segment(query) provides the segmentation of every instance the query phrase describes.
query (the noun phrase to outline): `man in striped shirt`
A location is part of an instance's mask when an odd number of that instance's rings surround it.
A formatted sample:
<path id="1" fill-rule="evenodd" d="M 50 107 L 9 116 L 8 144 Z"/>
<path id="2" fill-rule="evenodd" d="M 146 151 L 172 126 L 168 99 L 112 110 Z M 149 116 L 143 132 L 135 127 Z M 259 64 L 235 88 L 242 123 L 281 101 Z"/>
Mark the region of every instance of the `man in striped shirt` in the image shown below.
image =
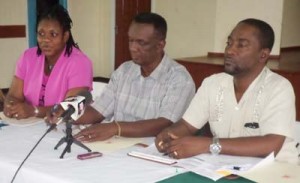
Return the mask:
<path id="1" fill-rule="evenodd" d="M 195 85 L 189 73 L 184 67 L 168 57 L 164 50 L 166 39 L 167 25 L 165 19 L 159 15 L 154 13 L 141 13 L 135 17 L 131 24 L 128 32 L 129 40 L 129 49 L 131 54 L 132 60 L 124 63 L 113 73 L 109 83 L 99 98 L 96 98 L 92 106 L 87 108 L 84 115 L 76 122 L 79 124 L 94 124 L 83 130 L 74 137 L 81 141 L 88 142 L 107 139 L 113 136 L 140 137 L 155 136 L 163 129 L 180 119 L 188 106 L 194 95 L 195 91 Z M 114 121 L 109 123 L 101 123 L 104 119 L 109 120 L 114 119 Z"/>

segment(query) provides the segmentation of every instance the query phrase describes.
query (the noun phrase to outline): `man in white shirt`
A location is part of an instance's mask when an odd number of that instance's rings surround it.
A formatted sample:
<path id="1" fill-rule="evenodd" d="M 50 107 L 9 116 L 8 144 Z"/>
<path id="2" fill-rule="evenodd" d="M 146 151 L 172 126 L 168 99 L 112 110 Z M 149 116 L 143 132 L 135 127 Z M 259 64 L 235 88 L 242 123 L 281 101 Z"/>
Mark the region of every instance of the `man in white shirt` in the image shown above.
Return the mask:
<path id="1" fill-rule="evenodd" d="M 243 156 L 247 156 L 264 157 L 274 151 L 278 160 L 294 163 L 297 163 L 297 153 L 294 140 L 293 127 L 295 124 L 295 97 L 293 89 L 289 81 L 281 76 L 269 70 L 266 66 L 274 41 L 274 32 L 270 25 L 260 20 L 254 19 L 246 19 L 239 22 L 228 37 L 227 44 L 225 51 L 224 65 L 225 73 L 221 73 L 213 75 L 205 79 L 184 115 L 182 119 L 177 123 L 161 132 L 156 139 L 156 145 L 159 151 L 166 152 L 171 156 L 175 158 L 184 158 L 203 153 L 211 153 L 216 155 L 220 153 L 225 154 Z M 196 131 L 204 126 L 208 121 L 213 137 L 211 138 L 207 137 L 195 136 Z"/>

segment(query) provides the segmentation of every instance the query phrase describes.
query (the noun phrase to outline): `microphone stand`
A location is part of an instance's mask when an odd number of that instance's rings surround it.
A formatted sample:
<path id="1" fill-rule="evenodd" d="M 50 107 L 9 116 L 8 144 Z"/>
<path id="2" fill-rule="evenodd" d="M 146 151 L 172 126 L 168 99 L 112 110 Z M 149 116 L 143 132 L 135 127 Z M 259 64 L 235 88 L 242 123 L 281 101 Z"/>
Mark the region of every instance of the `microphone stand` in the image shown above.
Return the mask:
<path id="1" fill-rule="evenodd" d="M 91 149 L 90 149 L 86 146 L 74 138 L 72 134 L 72 126 L 73 120 L 70 116 L 67 120 L 66 118 L 66 136 L 60 139 L 60 140 L 54 148 L 56 151 L 57 149 L 57 148 L 65 142 L 67 143 L 67 144 L 60 157 L 61 160 L 64 156 L 66 152 L 70 153 L 71 151 L 71 147 L 72 143 L 74 143 L 79 146 L 85 149 L 89 152 L 91 152 Z"/>

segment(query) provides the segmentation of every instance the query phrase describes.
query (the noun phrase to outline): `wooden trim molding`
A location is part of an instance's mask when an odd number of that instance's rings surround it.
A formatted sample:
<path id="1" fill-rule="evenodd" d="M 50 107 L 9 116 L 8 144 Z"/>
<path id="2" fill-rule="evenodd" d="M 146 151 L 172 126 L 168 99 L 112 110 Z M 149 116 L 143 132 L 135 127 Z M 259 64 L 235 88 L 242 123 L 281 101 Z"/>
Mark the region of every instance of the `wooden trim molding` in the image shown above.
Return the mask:
<path id="1" fill-rule="evenodd" d="M 102 82 L 107 83 L 108 83 L 110 78 L 100 77 L 94 77 L 93 80 L 94 81 Z"/>
<path id="2" fill-rule="evenodd" d="M 1 25 L 0 28 L 0 38 L 15 38 L 26 37 L 26 29 L 25 25 Z"/>
<path id="3" fill-rule="evenodd" d="M 224 57 L 224 53 L 216 52 L 208 52 L 207 55 L 209 57 Z M 279 59 L 280 57 L 280 55 L 270 55 L 269 59 Z"/>
<path id="4" fill-rule="evenodd" d="M 207 57 L 224 57 L 224 53 L 214 52 L 207 52 Z"/>
<path id="5" fill-rule="evenodd" d="M 224 57 L 224 53 L 216 52 L 208 52 L 207 55 L 209 57 Z"/>
<path id="6" fill-rule="evenodd" d="M 281 48 L 281 51 L 299 51 L 300 50 L 300 46 L 292 46 L 290 47 L 285 47 Z"/>

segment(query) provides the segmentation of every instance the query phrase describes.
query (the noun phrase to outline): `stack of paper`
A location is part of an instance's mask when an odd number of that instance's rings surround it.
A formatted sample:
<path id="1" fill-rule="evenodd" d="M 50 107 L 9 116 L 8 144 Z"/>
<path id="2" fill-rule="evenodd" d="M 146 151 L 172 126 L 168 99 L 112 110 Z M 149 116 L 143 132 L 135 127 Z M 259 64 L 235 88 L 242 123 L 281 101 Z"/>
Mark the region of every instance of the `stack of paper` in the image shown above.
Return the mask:
<path id="1" fill-rule="evenodd" d="M 148 160 L 165 164 L 170 165 L 177 163 L 177 160 L 170 157 L 162 153 L 158 152 L 154 144 L 153 144 L 149 146 L 150 147 L 140 149 L 139 151 L 133 151 L 128 153 L 128 155 Z"/>
<path id="2" fill-rule="evenodd" d="M 102 141 L 98 141 L 94 142 L 84 143 L 84 145 L 85 145 L 94 151 L 98 151 L 104 153 L 109 153 L 117 151 L 121 149 L 126 148 L 132 146 L 136 144 L 143 143 L 147 143 L 146 140 L 147 142 L 146 138 L 135 138 L 117 137 L 112 137 L 112 138 Z"/>
<path id="3" fill-rule="evenodd" d="M 274 161 L 274 153 L 271 153 L 268 157 L 264 158 L 251 157 L 237 156 L 223 155 L 219 155 L 215 156 L 210 154 L 202 154 L 192 157 L 184 159 L 177 160 L 164 155 L 163 153 L 158 152 L 154 144 L 153 144 L 148 147 L 133 151 L 127 154 L 128 155 L 148 160 L 166 164 L 174 166 L 183 168 L 190 171 L 209 178 L 215 181 L 223 177 L 227 176 L 231 174 L 239 174 L 242 172 L 244 172 L 256 167 L 259 167 L 259 165 L 268 163 Z"/>

